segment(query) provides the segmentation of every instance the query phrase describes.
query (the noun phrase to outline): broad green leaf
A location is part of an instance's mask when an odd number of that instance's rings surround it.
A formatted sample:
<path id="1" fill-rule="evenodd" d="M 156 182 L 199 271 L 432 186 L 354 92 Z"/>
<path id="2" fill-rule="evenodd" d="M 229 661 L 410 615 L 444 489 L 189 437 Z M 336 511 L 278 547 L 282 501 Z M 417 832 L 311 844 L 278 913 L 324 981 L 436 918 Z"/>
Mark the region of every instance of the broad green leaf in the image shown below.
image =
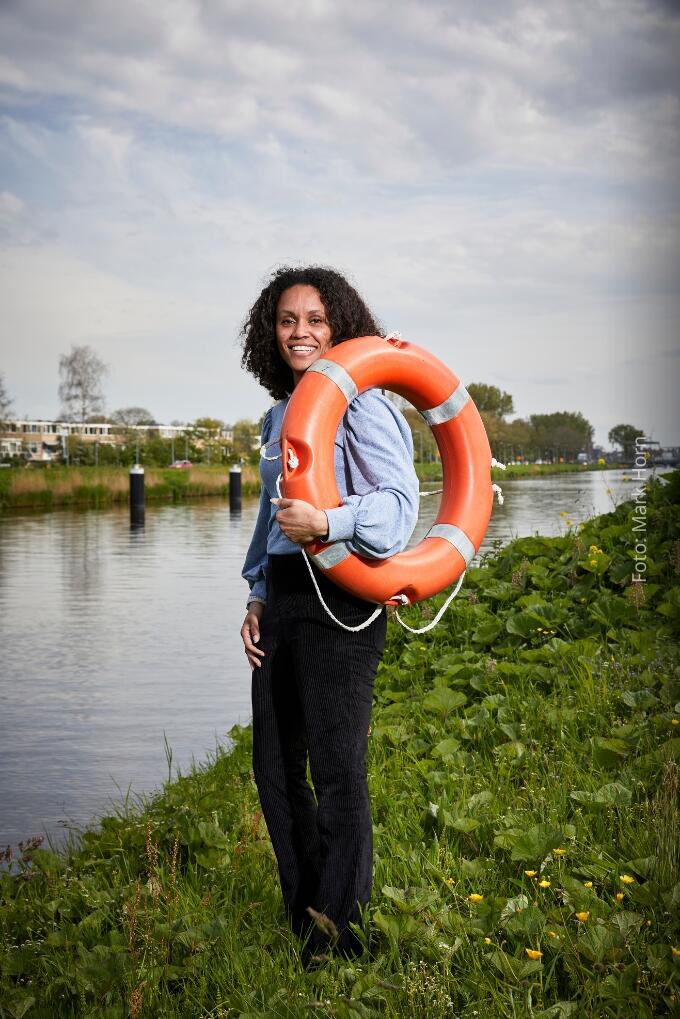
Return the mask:
<path id="1" fill-rule="evenodd" d="M 653 706 L 658 703 L 658 699 L 648 688 L 635 691 L 627 690 L 622 694 L 622 701 L 628 706 L 635 709 L 645 710 Z"/>
<path id="2" fill-rule="evenodd" d="M 434 746 L 431 752 L 433 756 L 442 757 L 454 754 L 460 748 L 460 741 L 452 737 L 448 737 Z"/>
<path id="3" fill-rule="evenodd" d="M 617 767 L 630 753 L 630 748 L 627 743 L 622 740 L 614 738 L 609 739 L 597 736 L 592 739 L 593 757 L 595 761 L 599 766 L 607 768 Z"/>
<path id="4" fill-rule="evenodd" d="M 423 701 L 423 707 L 427 710 L 433 711 L 438 713 L 445 717 L 451 712 L 465 705 L 467 701 L 466 695 L 459 691 L 454 691 L 444 687 L 437 687 L 427 694 Z"/>
<path id="5" fill-rule="evenodd" d="M 570 798 L 581 804 L 598 808 L 612 805 L 627 806 L 632 802 L 632 791 L 620 783 L 615 782 L 604 785 L 594 792 L 575 790 L 569 793 Z"/>
<path id="6" fill-rule="evenodd" d="M 533 827 L 519 837 L 512 848 L 511 853 L 511 859 L 515 861 L 532 861 L 539 862 L 544 859 L 553 848 L 562 846 L 565 840 L 565 835 L 563 831 L 546 824 L 540 824 Z"/>

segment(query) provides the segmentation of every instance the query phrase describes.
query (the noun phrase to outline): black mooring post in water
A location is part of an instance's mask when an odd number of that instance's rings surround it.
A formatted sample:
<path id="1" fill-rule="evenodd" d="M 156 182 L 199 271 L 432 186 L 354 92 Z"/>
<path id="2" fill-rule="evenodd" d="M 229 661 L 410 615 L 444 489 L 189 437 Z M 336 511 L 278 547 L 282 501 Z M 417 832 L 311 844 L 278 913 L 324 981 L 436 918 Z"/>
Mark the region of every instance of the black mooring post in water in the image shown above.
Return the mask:
<path id="1" fill-rule="evenodd" d="M 145 486 L 144 469 L 138 462 L 131 467 L 129 476 L 130 492 L 130 522 L 132 526 L 144 525 L 145 505 Z"/>
<path id="2" fill-rule="evenodd" d="M 229 475 L 229 498 L 230 512 L 241 512 L 242 474 L 241 467 L 236 464 L 230 468 Z"/>

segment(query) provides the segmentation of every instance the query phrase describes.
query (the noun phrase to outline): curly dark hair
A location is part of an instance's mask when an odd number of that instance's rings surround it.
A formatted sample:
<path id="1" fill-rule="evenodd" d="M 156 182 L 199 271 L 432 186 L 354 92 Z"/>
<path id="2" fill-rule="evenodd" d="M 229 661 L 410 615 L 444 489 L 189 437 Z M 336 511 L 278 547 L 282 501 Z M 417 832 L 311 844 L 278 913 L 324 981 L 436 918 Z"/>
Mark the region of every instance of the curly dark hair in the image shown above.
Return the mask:
<path id="1" fill-rule="evenodd" d="M 240 334 L 243 338 L 242 366 L 258 380 L 274 399 L 284 399 L 292 393 L 294 386 L 293 372 L 280 356 L 276 341 L 276 311 L 281 294 L 290 287 L 297 285 L 308 285 L 316 288 L 321 298 L 331 330 L 333 346 L 351 338 L 367 335 L 382 335 L 382 330 L 360 295 L 342 275 L 330 268 L 315 266 L 299 268 L 284 266 L 275 271 L 250 310 Z"/>

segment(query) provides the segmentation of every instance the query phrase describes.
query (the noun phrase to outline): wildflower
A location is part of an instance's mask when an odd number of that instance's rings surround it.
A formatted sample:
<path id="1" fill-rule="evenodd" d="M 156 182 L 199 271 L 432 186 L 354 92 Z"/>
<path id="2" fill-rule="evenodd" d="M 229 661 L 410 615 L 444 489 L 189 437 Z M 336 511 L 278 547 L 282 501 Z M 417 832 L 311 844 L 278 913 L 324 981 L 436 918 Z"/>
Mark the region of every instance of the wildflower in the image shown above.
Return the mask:
<path id="1" fill-rule="evenodd" d="M 591 881 L 585 881 L 584 883 L 584 887 L 591 889 L 593 886 L 593 882 Z"/>
<path id="2" fill-rule="evenodd" d="M 535 870 L 525 870 L 524 873 L 527 876 L 531 878 L 535 877 L 537 875 L 537 871 Z"/>
<path id="3" fill-rule="evenodd" d="M 454 879 L 452 878 L 448 878 L 447 880 L 446 878 L 446 883 L 450 886 L 452 886 L 454 883 Z"/>
<path id="4" fill-rule="evenodd" d="M 551 886 L 551 882 L 550 881 L 546 879 L 542 879 L 538 884 L 539 887 L 545 889 L 550 887 Z"/>
<path id="5" fill-rule="evenodd" d="M 622 883 L 628 885 L 635 883 L 635 879 L 631 875 L 625 874 L 620 874 L 619 877 Z"/>
<path id="6" fill-rule="evenodd" d="M 552 851 L 554 856 L 561 857 L 565 856 L 567 854 L 567 850 L 563 848 L 556 848 Z"/>
<path id="7" fill-rule="evenodd" d="M 675 957 L 680 957 L 680 949 L 674 946 L 671 946 L 672 955 Z"/>
<path id="8" fill-rule="evenodd" d="M 491 944 L 492 944 L 492 939 L 489 937 L 485 937 L 484 939 L 484 943 L 488 945 Z"/>
<path id="9" fill-rule="evenodd" d="M 671 721 L 671 724 L 674 725 L 678 725 L 680 724 L 680 720 L 675 718 L 674 717 Z"/>
<path id="10" fill-rule="evenodd" d="M 525 952 L 531 960 L 537 960 L 541 958 L 543 953 L 541 951 L 525 948 Z"/>
<path id="11" fill-rule="evenodd" d="M 470 902 L 475 903 L 479 903 L 483 900 L 484 896 L 480 894 L 476 893 L 472 893 L 467 897 Z"/>
<path id="12" fill-rule="evenodd" d="M 552 930 L 548 930 L 547 932 L 548 936 L 554 939 L 559 938 L 559 936 L 556 932 Z"/>
<path id="13" fill-rule="evenodd" d="M 575 913 L 576 918 L 581 922 L 585 923 L 589 919 L 590 913 L 589 911 L 582 911 Z"/>
<path id="14" fill-rule="evenodd" d="M 618 903 L 619 902 L 623 901 L 624 897 L 625 897 L 623 892 L 619 892 L 615 894 L 615 899 Z"/>

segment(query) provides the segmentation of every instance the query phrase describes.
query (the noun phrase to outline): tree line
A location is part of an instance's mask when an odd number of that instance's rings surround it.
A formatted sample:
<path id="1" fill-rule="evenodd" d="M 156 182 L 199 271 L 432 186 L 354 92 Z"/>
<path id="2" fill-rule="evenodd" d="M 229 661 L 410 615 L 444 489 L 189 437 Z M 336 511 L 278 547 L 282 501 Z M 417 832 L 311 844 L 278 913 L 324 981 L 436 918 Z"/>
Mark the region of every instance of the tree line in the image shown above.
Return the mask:
<path id="1" fill-rule="evenodd" d="M 244 418 L 233 425 L 233 443 L 226 444 L 223 434 L 226 425 L 218 418 L 202 417 L 190 424 L 171 422 L 184 428 L 183 436 L 176 439 L 164 439 L 152 430 L 140 433 L 138 426 L 152 426 L 157 423 L 150 411 L 143 407 L 134 406 L 117 409 L 107 416 L 104 412 L 103 382 L 109 368 L 90 346 L 73 344 L 70 353 L 60 356 L 58 396 L 61 404 L 60 419 L 83 423 L 108 422 L 116 426 L 123 441 L 114 446 L 83 441 L 76 436 L 67 438 L 66 454 L 70 462 L 131 464 L 143 446 L 145 464 L 163 466 L 178 458 L 213 463 L 226 463 L 236 458 L 248 460 L 258 457 L 252 448 L 261 424 Z M 593 427 L 580 412 L 566 410 L 507 420 L 514 411 L 513 396 L 495 386 L 482 383 L 471 383 L 467 388 L 482 417 L 494 456 L 500 460 L 574 461 L 580 452 L 592 455 Z M 416 461 L 434 461 L 437 456 L 436 443 L 429 427 L 417 411 L 397 398 L 413 432 Z M 630 424 L 618 424 L 609 431 L 608 438 L 612 446 L 621 449 L 623 460 L 632 460 L 636 437 L 644 435 L 644 431 Z M 0 372 L 0 425 L 11 416 L 12 402 Z"/>

